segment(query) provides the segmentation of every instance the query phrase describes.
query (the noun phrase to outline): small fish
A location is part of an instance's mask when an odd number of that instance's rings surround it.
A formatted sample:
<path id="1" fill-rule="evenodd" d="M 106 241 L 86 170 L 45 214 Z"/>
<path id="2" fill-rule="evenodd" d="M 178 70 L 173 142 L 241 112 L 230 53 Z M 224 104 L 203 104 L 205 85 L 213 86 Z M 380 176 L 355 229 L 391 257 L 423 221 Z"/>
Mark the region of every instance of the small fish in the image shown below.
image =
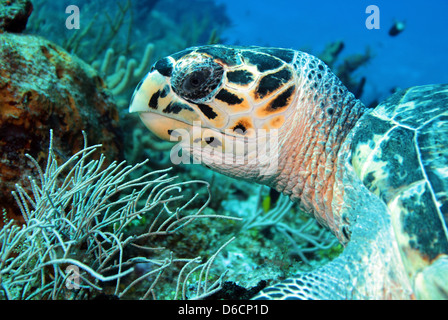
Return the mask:
<path id="1" fill-rule="evenodd" d="M 406 26 L 405 22 L 401 21 L 396 21 L 389 31 L 389 35 L 392 36 L 396 36 L 402 32 L 406 27 Z"/>

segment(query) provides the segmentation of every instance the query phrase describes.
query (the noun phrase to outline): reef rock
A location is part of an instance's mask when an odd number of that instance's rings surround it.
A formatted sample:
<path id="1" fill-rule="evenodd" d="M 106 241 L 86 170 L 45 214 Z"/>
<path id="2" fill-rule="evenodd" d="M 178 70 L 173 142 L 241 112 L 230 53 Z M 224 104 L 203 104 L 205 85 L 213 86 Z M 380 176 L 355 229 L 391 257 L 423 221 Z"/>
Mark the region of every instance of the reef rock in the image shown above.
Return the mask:
<path id="1" fill-rule="evenodd" d="M 102 143 L 103 147 L 102 151 L 110 161 L 122 159 L 123 144 L 117 109 L 105 84 L 95 70 L 75 56 L 71 55 L 58 46 L 40 37 L 19 34 L 3 33 L 0 37 L 0 192 L 0 213 L 4 207 L 11 218 L 16 218 L 12 213 L 17 213 L 16 204 L 10 192 L 15 189 L 15 184 L 29 185 L 25 176 L 37 176 L 29 159 L 24 156 L 25 152 L 37 159 L 41 166 L 45 166 L 46 157 L 49 141 L 49 130 L 54 129 L 54 153 L 64 160 L 82 148 L 83 144 L 82 130 L 86 131 L 90 145 Z"/>
<path id="2" fill-rule="evenodd" d="M 0 0 L 0 32 L 6 31 L 7 32 L 22 32 L 26 27 L 28 19 L 32 12 L 33 8 L 32 4 L 30 0 Z"/>

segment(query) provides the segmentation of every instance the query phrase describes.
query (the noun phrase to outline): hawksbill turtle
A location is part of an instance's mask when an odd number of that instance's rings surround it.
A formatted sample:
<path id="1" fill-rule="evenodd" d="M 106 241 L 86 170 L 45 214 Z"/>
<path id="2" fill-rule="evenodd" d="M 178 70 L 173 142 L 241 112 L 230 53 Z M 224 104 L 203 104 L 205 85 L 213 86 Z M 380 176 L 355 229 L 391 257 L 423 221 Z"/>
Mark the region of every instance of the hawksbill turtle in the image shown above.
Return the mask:
<path id="1" fill-rule="evenodd" d="M 181 150 L 199 159 L 212 169 L 230 176 L 267 185 L 288 196 L 335 234 L 345 249 L 338 258 L 311 272 L 306 272 L 262 290 L 256 298 L 267 299 L 417 299 L 448 298 L 448 85 L 427 85 L 415 87 L 396 93 L 373 109 L 366 108 L 341 82 L 323 62 L 310 54 L 290 49 L 214 45 L 189 48 L 159 60 L 136 88 L 130 106 L 130 112 L 138 112 L 145 125 L 158 136 L 166 140 L 180 140 Z M 272 161 L 261 161 L 260 150 Z"/>

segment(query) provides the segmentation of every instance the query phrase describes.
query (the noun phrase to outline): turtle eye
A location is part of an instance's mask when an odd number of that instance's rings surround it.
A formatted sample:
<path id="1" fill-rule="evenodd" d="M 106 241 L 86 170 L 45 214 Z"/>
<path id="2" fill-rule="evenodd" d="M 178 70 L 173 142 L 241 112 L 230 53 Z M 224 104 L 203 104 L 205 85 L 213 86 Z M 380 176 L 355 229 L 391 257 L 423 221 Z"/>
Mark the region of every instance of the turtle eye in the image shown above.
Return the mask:
<path id="1" fill-rule="evenodd" d="M 195 88 L 199 86 L 202 81 L 203 80 L 201 76 L 197 76 L 197 74 L 195 77 L 191 77 L 189 81 L 190 85 Z"/>
<path id="2" fill-rule="evenodd" d="M 192 102 L 201 103 L 210 100 L 217 88 L 221 85 L 224 72 L 223 67 L 210 59 L 208 59 L 199 63 L 192 62 L 179 64 L 174 71 L 171 84 L 174 92 L 185 99 Z"/>
<path id="3" fill-rule="evenodd" d="M 206 80 L 210 75 L 211 74 L 209 70 L 203 69 L 205 70 L 201 70 L 193 72 L 189 75 L 186 78 L 183 83 L 183 90 L 188 93 L 190 92 L 191 93 L 197 89 L 206 82 Z"/>

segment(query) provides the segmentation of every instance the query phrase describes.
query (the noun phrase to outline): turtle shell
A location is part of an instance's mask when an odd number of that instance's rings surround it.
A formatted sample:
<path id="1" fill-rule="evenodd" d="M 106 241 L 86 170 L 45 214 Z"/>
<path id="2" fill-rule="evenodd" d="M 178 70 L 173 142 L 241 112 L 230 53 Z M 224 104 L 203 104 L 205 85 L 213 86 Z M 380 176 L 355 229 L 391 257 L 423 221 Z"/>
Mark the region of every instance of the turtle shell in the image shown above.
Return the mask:
<path id="1" fill-rule="evenodd" d="M 448 215 L 448 85 L 427 85 L 411 88 L 394 94 L 361 119 L 352 144 L 352 165 L 367 188 L 385 202 L 389 208 L 391 221 L 406 269 L 410 277 L 434 261 L 439 255 L 448 253 L 447 225 Z"/>

